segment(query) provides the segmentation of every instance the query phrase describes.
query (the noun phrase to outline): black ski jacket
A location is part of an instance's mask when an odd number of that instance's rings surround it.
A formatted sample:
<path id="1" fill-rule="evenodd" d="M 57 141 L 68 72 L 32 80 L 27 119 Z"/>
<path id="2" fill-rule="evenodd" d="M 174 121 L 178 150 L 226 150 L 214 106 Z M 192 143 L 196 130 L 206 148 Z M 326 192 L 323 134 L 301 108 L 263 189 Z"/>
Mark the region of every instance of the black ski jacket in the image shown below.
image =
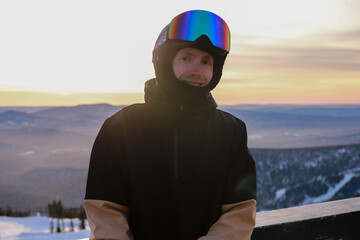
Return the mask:
<path id="1" fill-rule="evenodd" d="M 122 109 L 105 121 L 95 141 L 91 156 L 85 200 L 105 200 L 128 208 L 127 214 L 130 231 L 134 239 L 169 239 L 194 240 L 206 235 L 212 225 L 221 217 L 223 205 L 236 203 L 256 198 L 256 182 L 255 165 L 247 147 L 247 135 L 245 123 L 226 112 L 216 109 L 216 104 L 210 94 L 204 102 L 195 103 L 191 105 L 171 105 L 154 89 L 154 79 L 147 83 L 145 103 L 131 105 Z"/>

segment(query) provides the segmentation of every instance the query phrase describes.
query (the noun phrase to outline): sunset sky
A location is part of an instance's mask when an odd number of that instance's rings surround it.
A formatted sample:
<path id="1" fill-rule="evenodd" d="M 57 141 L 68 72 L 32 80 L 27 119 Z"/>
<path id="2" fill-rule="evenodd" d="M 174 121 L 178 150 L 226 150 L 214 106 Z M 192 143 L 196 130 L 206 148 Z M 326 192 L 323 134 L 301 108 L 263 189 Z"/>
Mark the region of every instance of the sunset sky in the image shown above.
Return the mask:
<path id="1" fill-rule="evenodd" d="M 63 0 L 59 1 L 43 0 L 0 0 L 0 106 L 21 105 L 70 105 L 106 102 L 113 104 L 127 104 L 143 101 L 144 82 L 154 76 L 151 58 L 152 49 L 160 31 L 176 15 L 187 10 L 200 9 L 212 11 L 223 17 L 228 24 L 232 34 L 232 47 L 226 62 L 222 80 L 213 93 L 218 104 L 271 104 L 276 103 L 309 104 L 345 103 L 360 104 L 360 0 L 243 0 L 199 1 L 189 0 L 175 1 L 163 0 L 141 1 L 115 1 Z"/>

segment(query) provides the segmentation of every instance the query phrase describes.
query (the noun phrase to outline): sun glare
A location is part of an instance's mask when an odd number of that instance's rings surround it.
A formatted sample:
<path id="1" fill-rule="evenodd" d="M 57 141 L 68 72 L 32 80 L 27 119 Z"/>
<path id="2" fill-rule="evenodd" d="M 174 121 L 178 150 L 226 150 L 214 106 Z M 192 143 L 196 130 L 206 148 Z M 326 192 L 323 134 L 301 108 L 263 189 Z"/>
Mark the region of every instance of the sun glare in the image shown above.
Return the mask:
<path id="1" fill-rule="evenodd" d="M 359 89 L 359 71 L 356 67 L 360 63 L 356 54 L 359 50 L 358 31 L 360 27 L 360 16 L 356 10 L 360 7 L 359 0 L 307 0 L 299 1 L 277 0 L 267 1 L 261 0 L 243 1 L 200 1 L 195 3 L 189 0 L 184 1 L 181 6 L 173 5 L 166 1 L 146 3 L 142 11 L 136 3 L 129 3 L 126 11 L 121 3 L 116 1 L 104 3 L 81 1 L 64 1 L 59 3 L 38 0 L 31 3 L 27 1 L 18 1 L 22 4 L 16 4 L 10 1 L 0 1 L 0 92 L 50 92 L 58 94 L 79 93 L 92 93 L 111 94 L 115 92 L 122 94 L 129 93 L 142 94 L 145 81 L 155 76 L 151 60 L 151 53 L 158 34 L 171 18 L 183 11 L 195 8 L 203 8 L 217 13 L 223 17 L 229 25 L 232 35 L 232 47 L 224 68 L 223 80 L 216 91 L 221 95 L 230 94 L 227 98 L 232 98 L 240 103 L 245 101 L 232 88 L 235 81 L 249 87 L 246 94 L 256 96 L 258 91 L 281 83 L 285 86 L 300 86 L 304 82 L 311 82 L 315 89 L 323 88 L 322 81 L 327 81 L 331 89 Z M 262 90 L 267 99 L 277 99 L 273 92 Z M 167 10 L 155 17 L 152 12 L 157 12 L 158 5 Z M 304 96 L 300 96 L 297 101 L 301 102 Z M 332 93 L 328 91 L 328 100 Z M 23 103 L 27 102 L 24 95 Z M 289 91 L 289 87 L 282 90 Z M 287 95 L 279 92 L 275 94 Z"/>

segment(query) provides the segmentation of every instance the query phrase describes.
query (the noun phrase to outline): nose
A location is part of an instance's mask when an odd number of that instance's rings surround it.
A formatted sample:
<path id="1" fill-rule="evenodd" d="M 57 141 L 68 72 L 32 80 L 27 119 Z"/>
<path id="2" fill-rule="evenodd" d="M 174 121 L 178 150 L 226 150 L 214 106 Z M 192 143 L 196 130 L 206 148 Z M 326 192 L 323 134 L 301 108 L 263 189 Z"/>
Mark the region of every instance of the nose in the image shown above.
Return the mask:
<path id="1" fill-rule="evenodd" d="M 192 70 L 192 74 L 200 75 L 202 71 L 201 67 L 201 63 L 199 62 L 195 62 L 194 64 L 193 62 Z"/>

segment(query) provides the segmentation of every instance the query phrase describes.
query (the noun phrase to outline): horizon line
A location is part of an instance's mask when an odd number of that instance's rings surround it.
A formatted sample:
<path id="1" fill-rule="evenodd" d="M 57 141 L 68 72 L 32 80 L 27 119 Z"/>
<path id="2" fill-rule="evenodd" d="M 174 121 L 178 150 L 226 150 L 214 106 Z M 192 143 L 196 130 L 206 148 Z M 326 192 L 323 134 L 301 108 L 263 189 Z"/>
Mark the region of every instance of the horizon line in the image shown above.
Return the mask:
<path id="1" fill-rule="evenodd" d="M 234 104 L 218 104 L 218 106 L 360 106 L 360 103 L 236 103 Z M 133 104 L 137 104 L 138 103 L 122 104 L 115 104 L 104 102 L 101 102 L 97 103 L 86 103 L 72 104 L 66 105 L 68 104 L 58 105 L 0 105 L 0 108 L 10 108 L 15 107 L 13 108 L 22 107 L 50 107 L 48 108 L 55 107 L 66 107 L 87 106 L 99 105 L 120 106 L 128 106 Z"/>

